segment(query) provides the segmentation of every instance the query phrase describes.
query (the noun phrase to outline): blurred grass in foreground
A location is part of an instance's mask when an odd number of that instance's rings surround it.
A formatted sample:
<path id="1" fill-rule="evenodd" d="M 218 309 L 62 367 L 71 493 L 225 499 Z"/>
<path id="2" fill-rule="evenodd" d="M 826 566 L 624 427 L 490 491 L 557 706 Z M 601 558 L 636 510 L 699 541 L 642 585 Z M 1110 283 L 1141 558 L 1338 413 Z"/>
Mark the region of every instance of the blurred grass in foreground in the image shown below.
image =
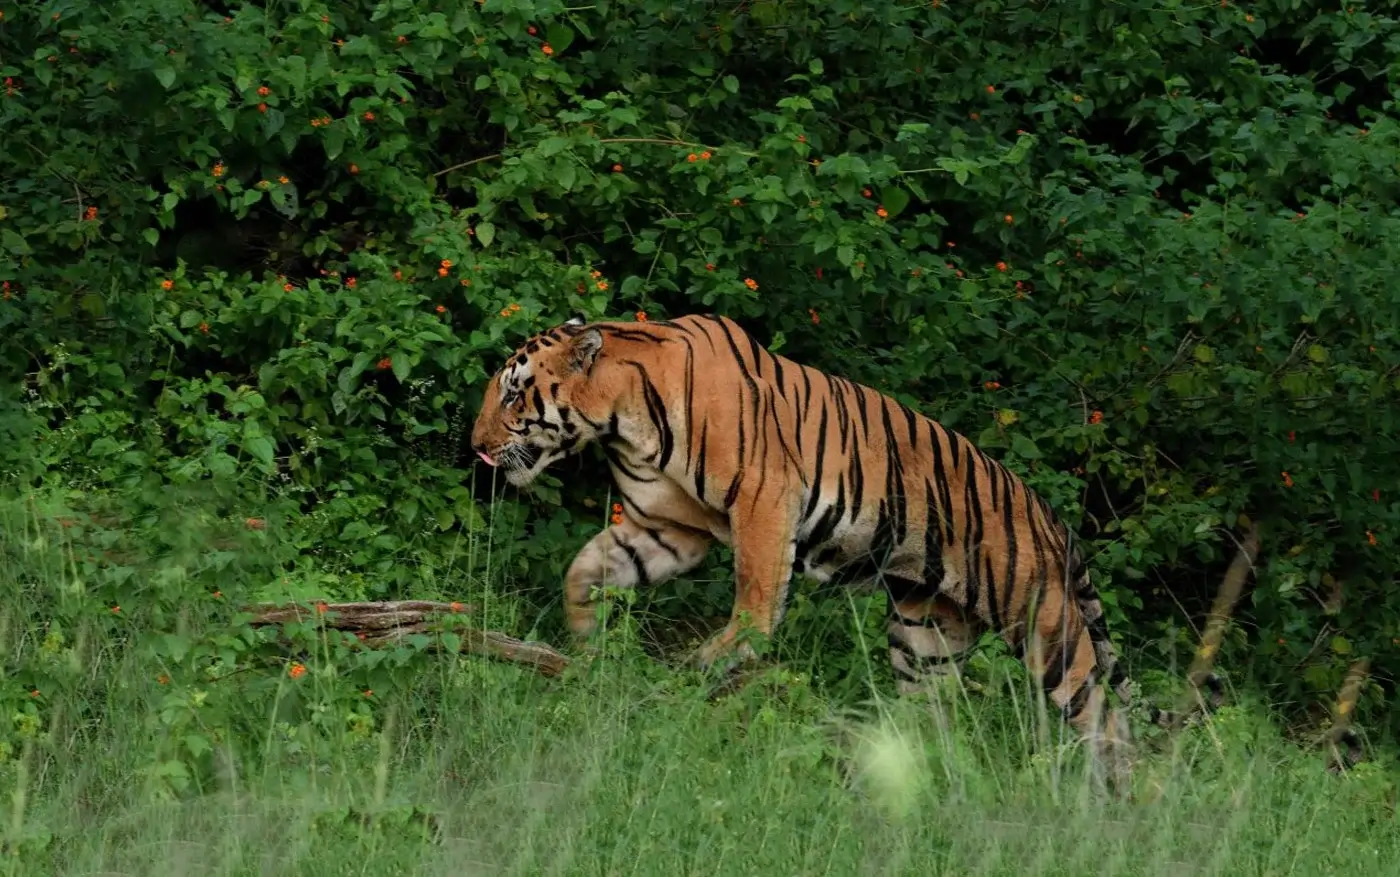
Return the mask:
<path id="1" fill-rule="evenodd" d="M 853 708 L 824 698 L 800 672 L 770 668 L 737 692 L 711 702 L 702 680 L 645 658 L 633 621 L 623 621 L 603 658 L 551 681 L 516 667 L 408 648 L 369 655 L 305 630 L 280 647 L 237 623 L 232 606 L 308 582 L 264 529 L 203 547 L 199 514 L 105 519 L 57 511 L 53 497 L 6 503 L 0 533 L 0 642 L 5 668 L 0 773 L 6 811 L 0 871 L 19 874 L 697 874 L 1155 874 L 1396 874 L 1400 848 L 1390 761 L 1368 763 L 1341 777 L 1324 773 L 1321 756 L 1285 741 L 1246 698 L 1173 741 L 1141 740 L 1136 803 L 1118 806 L 1089 794 L 1076 743 L 1011 674 L 977 693 L 929 706 L 882 696 Z M 432 571 L 439 593 L 487 599 L 492 577 L 473 562 Z M 510 598 L 496 598 L 486 609 L 491 625 L 519 634 L 529 630 Z M 88 550 L 112 553 L 105 563 L 87 560 Z"/>

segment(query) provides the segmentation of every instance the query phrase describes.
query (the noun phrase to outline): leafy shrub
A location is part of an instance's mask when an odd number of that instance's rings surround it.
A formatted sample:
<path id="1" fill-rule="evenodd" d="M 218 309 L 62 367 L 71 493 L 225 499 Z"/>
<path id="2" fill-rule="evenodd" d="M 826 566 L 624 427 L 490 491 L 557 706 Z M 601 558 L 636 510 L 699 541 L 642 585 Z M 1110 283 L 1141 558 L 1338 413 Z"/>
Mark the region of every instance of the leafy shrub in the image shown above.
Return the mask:
<path id="1" fill-rule="evenodd" d="M 407 590 L 464 535 L 509 554 L 500 568 L 550 608 L 571 549 L 602 525 L 606 488 L 585 459 L 482 515 L 487 485 L 461 447 L 486 375 L 525 336 L 575 313 L 640 319 L 705 309 L 731 314 L 784 353 L 882 388 L 1000 454 L 1085 535 L 1116 631 L 1170 659 L 1190 644 L 1179 615 L 1206 607 L 1243 515 L 1261 524 L 1266 545 L 1243 625 L 1228 640 L 1224 667 L 1251 675 L 1275 701 L 1308 704 L 1336 688 L 1350 659 L 1370 655 L 1376 679 L 1362 705 L 1374 713 L 1398 669 L 1400 303 L 1390 272 L 1400 245 L 1400 134 L 1394 111 L 1400 28 L 1388 13 L 1292 0 L 1192 5 L 980 3 L 685 3 L 429 2 L 247 4 L 216 13 L 196 2 L 10 3 L 0 24 L 0 116 L 8 168 L 0 187 L 0 364 L 23 404 L 0 412 L 7 472 L 21 481 L 132 488 L 228 481 L 253 503 L 279 502 L 288 536 L 328 569 L 358 571 L 369 595 Z M 723 612 L 729 586 L 718 579 L 689 602 Z"/>

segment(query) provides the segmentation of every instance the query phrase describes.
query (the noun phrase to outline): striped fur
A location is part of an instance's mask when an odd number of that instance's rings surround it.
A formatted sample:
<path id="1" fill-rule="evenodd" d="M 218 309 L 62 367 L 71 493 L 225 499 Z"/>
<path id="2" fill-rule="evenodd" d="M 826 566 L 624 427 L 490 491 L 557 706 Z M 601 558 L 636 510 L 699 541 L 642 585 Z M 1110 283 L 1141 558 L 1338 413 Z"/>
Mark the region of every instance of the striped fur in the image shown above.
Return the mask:
<path id="1" fill-rule="evenodd" d="M 1128 741 L 1123 721 L 1106 710 L 1102 678 L 1126 700 L 1129 688 L 1103 624 L 1103 610 L 1073 536 L 1043 499 L 967 439 L 874 390 L 772 354 L 728 318 L 692 315 L 665 322 L 585 324 L 579 317 L 527 341 L 491 380 L 471 439 L 477 452 L 516 485 L 526 484 L 551 463 L 595 440 L 603 446 L 625 510 L 622 522 L 606 528 L 583 547 L 566 574 L 566 613 L 572 631 L 587 636 L 595 625 L 593 588 L 602 584 L 627 587 L 657 583 L 698 566 L 714 539 L 734 548 L 737 595 L 730 623 L 701 647 L 697 656 L 702 666 L 753 654 L 740 635 L 743 624 L 770 635 L 782 618 L 792 573 L 843 583 L 879 582 L 890 592 L 889 656 L 903 692 L 952 669 L 984 629 L 996 630 L 1017 650 L 1068 721 L 1094 743 L 1098 755 Z"/>

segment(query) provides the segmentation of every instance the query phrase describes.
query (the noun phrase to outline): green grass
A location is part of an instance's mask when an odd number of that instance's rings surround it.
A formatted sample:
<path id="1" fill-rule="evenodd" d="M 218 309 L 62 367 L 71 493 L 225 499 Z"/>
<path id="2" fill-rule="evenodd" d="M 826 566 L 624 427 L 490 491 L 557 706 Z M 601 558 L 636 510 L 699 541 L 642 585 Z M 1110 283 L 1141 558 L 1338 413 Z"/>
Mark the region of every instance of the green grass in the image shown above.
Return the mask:
<path id="1" fill-rule="evenodd" d="M 1392 777 L 1377 763 L 1338 777 L 1324 772 L 1320 756 L 1286 742 L 1255 707 L 1227 706 L 1208 724 L 1173 737 L 1142 740 L 1135 802 L 1118 805 L 1089 792 L 1079 748 L 1059 723 L 1043 716 L 1020 675 L 994 673 L 988 692 L 922 704 L 892 699 L 880 684 L 865 703 L 834 702 L 791 669 L 770 668 L 737 692 L 713 700 L 702 679 L 647 659 L 627 626 L 605 656 L 554 681 L 484 659 L 403 649 L 379 664 L 308 634 L 305 675 L 293 680 L 276 645 L 249 646 L 228 660 L 230 613 L 166 605 L 141 583 L 158 580 L 160 568 L 141 565 L 119 622 L 101 612 L 107 596 L 75 597 L 76 552 L 13 525 L 0 539 L 0 585 L 12 593 L 0 615 L 6 652 L 4 759 L 0 764 L 5 873 L 48 874 L 808 875 L 827 874 L 1088 875 L 1395 874 L 1400 855 Z M 256 588 L 260 574 L 224 566 L 224 589 Z M 170 564 L 190 564 L 166 552 L 149 563 Z"/>

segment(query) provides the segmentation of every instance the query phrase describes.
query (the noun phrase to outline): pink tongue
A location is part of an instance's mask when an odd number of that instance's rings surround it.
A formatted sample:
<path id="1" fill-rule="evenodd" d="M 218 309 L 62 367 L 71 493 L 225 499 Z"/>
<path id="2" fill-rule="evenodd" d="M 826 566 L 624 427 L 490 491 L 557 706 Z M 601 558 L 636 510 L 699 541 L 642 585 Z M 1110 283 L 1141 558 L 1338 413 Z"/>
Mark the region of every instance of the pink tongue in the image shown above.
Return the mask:
<path id="1" fill-rule="evenodd" d="M 479 451 L 478 454 L 482 461 L 483 461 L 488 465 L 494 467 L 497 465 L 496 461 L 490 456 L 484 452 Z"/>

